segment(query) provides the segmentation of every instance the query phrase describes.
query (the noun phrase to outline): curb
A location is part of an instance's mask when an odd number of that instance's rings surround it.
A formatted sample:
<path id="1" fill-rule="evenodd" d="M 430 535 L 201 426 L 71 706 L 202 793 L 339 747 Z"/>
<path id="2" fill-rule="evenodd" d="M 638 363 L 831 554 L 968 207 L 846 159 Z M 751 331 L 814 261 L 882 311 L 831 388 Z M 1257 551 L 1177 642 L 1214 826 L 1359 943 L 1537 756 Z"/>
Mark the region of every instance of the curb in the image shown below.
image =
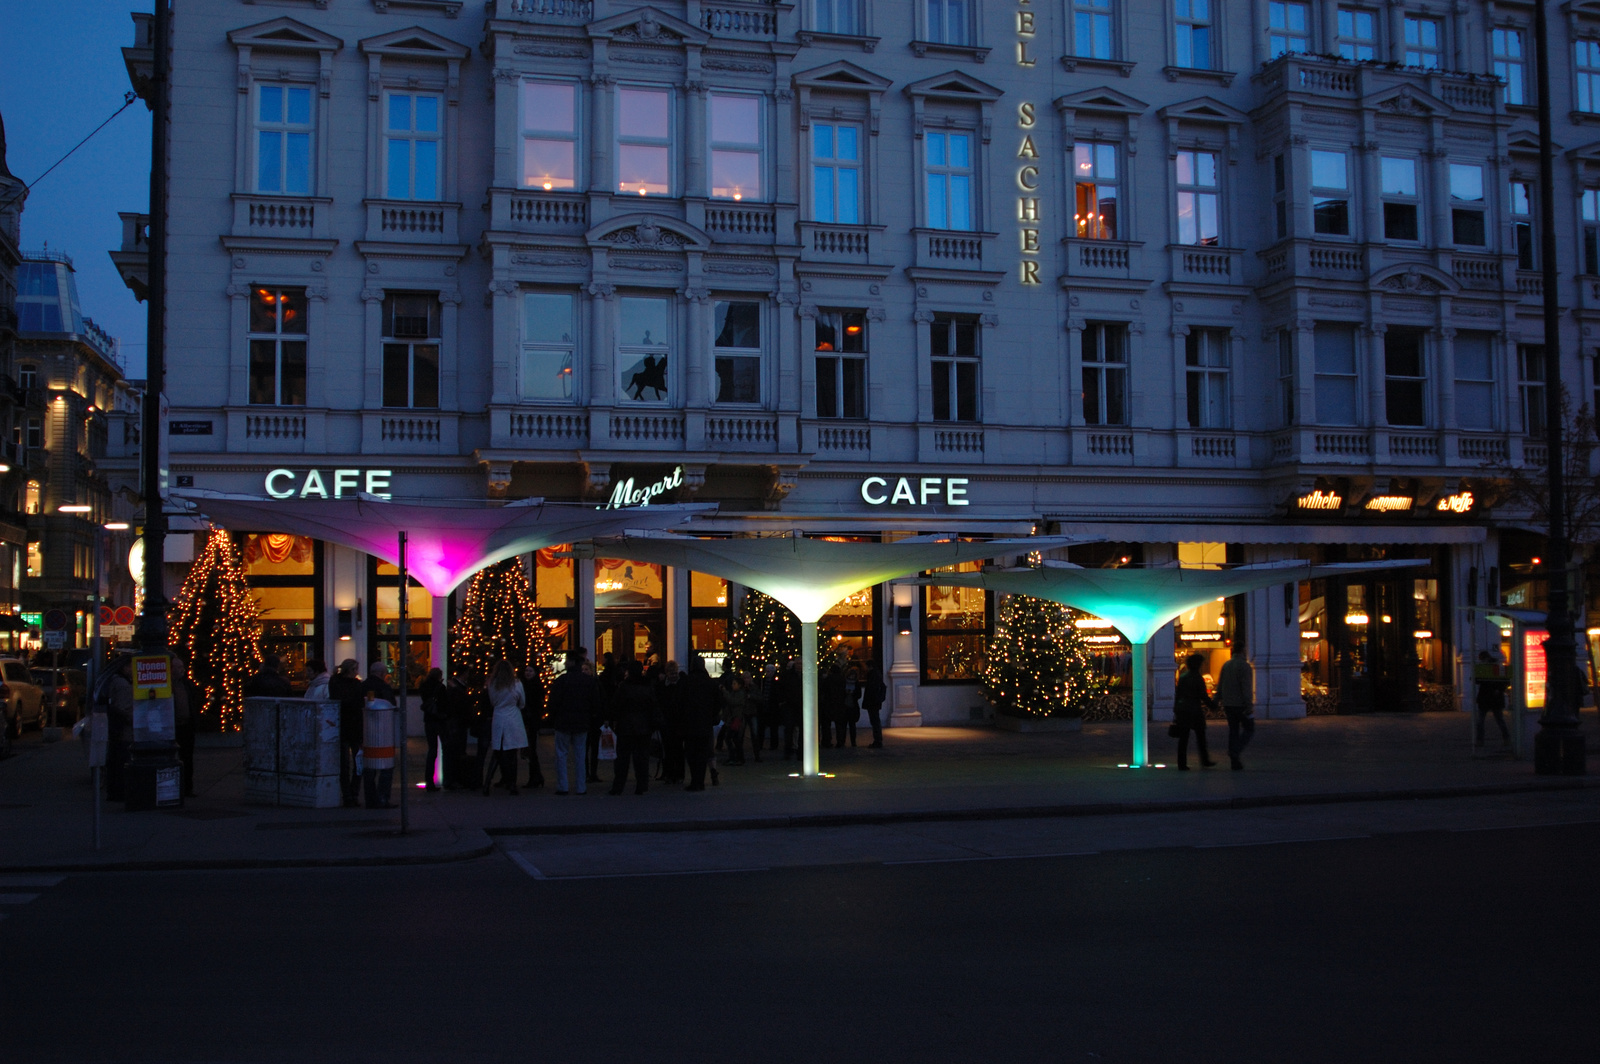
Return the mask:
<path id="1" fill-rule="evenodd" d="M 1293 806 L 1471 797 L 1544 791 L 1579 790 L 1600 786 L 1600 781 L 1548 781 L 1362 791 L 1099 803 L 956 810 L 913 810 L 900 812 L 819 814 L 581 825 L 538 825 L 522 827 L 490 827 L 482 829 L 491 837 L 510 836 L 658 833 L 804 828 L 1078 817 Z"/>
<path id="2" fill-rule="evenodd" d="M 496 844 L 490 841 L 467 850 L 412 855 L 309 858 L 206 858 L 92 863 L 88 862 L 0 866 L 0 874 L 42 873 L 143 872 L 245 870 L 300 868 L 366 867 L 446 864 L 477 859 L 493 853 Z"/>

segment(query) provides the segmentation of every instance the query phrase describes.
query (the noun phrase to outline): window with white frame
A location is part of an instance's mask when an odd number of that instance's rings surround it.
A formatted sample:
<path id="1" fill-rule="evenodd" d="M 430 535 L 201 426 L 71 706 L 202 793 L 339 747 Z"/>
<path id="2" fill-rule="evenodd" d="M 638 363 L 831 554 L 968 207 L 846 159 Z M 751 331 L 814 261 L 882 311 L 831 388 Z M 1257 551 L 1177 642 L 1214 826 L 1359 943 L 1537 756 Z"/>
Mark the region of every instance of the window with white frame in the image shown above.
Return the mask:
<path id="1" fill-rule="evenodd" d="M 310 195 L 314 192 L 313 169 L 313 95 L 311 86 L 261 83 L 256 86 L 255 133 L 256 159 L 256 192 L 289 195 Z"/>
<path id="2" fill-rule="evenodd" d="M 1546 395 L 1545 350 L 1543 344 L 1519 344 L 1517 352 L 1519 399 L 1523 433 L 1533 437 L 1543 437 L 1546 433 Z"/>
<path id="3" fill-rule="evenodd" d="M 1212 152 L 1180 150 L 1176 156 L 1178 243 L 1188 245 L 1216 246 L 1219 242 L 1219 175 L 1216 154 Z"/>
<path id="4" fill-rule="evenodd" d="M 382 307 L 382 398 L 384 407 L 438 408 L 439 400 L 440 305 L 437 296 L 430 294 L 386 293 Z"/>
<path id="5" fill-rule="evenodd" d="M 1529 181 L 1512 181 L 1509 190 L 1509 207 L 1512 221 L 1513 239 L 1519 270 L 1532 270 L 1536 268 L 1537 258 L 1536 242 L 1534 237 L 1532 208 L 1533 186 Z"/>
<path id="6" fill-rule="evenodd" d="M 809 28 L 817 32 L 844 35 L 859 35 L 863 33 L 863 21 L 861 17 L 860 0 L 807 0 Z"/>
<path id="7" fill-rule="evenodd" d="M 927 41 L 952 45 L 969 45 L 972 40 L 971 24 L 972 0 L 924 0 Z"/>
<path id="8" fill-rule="evenodd" d="M 1433 69 L 1440 68 L 1443 48 L 1443 32 L 1441 20 L 1435 18 L 1407 14 L 1403 21 L 1404 45 L 1404 62 L 1406 66 Z"/>
<path id="9" fill-rule="evenodd" d="M 1416 160 L 1412 158 L 1384 156 L 1380 161 L 1380 173 L 1384 234 L 1385 240 L 1404 241 L 1416 241 L 1420 239 L 1420 201 L 1418 190 Z"/>
<path id="10" fill-rule="evenodd" d="M 930 326 L 934 421 L 975 422 L 979 417 L 979 374 L 978 321 L 970 316 L 936 315 Z"/>
<path id="11" fill-rule="evenodd" d="M 1281 425 L 1287 427 L 1294 424 L 1295 414 L 1295 369 L 1293 335 L 1290 330 L 1278 330 L 1277 335 L 1278 386 L 1278 411 Z"/>
<path id="12" fill-rule="evenodd" d="M 719 300 L 714 303 L 714 370 L 717 381 L 716 403 L 755 404 L 761 401 L 762 328 L 761 314 L 762 303 L 752 300 Z"/>
<path id="13" fill-rule="evenodd" d="M 1374 12 L 1359 8 L 1340 7 L 1336 13 L 1337 47 L 1338 53 L 1342 58 L 1358 61 L 1372 60 L 1376 58 L 1377 48 L 1377 19 Z"/>
<path id="14" fill-rule="evenodd" d="M 930 132 L 925 133 L 924 143 L 928 228 L 969 231 L 974 228 L 974 168 L 972 134 L 965 132 Z"/>
<path id="15" fill-rule="evenodd" d="M 1185 355 L 1187 386 L 1187 419 L 1189 427 L 1215 429 L 1228 427 L 1230 423 L 1230 332 L 1226 329 L 1195 328 L 1185 338 Z"/>
<path id="16" fill-rule="evenodd" d="M 1584 274 L 1591 276 L 1600 275 L 1600 189 L 1584 189 L 1580 197 L 1581 234 Z"/>
<path id="17" fill-rule="evenodd" d="M 1350 203 L 1347 155 L 1343 151 L 1311 150 L 1312 179 L 1311 184 L 1314 231 L 1319 234 L 1350 236 Z"/>
<path id="18" fill-rule="evenodd" d="M 1310 51 L 1311 34 L 1310 7 L 1309 3 L 1286 0 L 1271 0 L 1268 6 L 1269 40 L 1269 58 L 1276 58 L 1281 55 L 1291 53 L 1305 53 Z"/>
<path id="19" fill-rule="evenodd" d="M 1504 102 L 1508 105 L 1520 105 L 1525 103 L 1525 36 L 1523 29 L 1511 27 L 1496 27 L 1491 32 L 1492 68 L 1494 73 L 1504 84 Z"/>
<path id="20" fill-rule="evenodd" d="M 575 82 L 530 80 L 523 82 L 521 101 L 522 149 L 521 170 L 523 186 L 552 191 L 576 189 L 578 173 L 578 88 Z"/>
<path id="21" fill-rule="evenodd" d="M 1128 424 L 1127 376 L 1128 362 L 1128 325 L 1120 322 L 1088 322 L 1081 335 L 1082 389 L 1082 411 L 1085 423 L 1092 426 Z"/>
<path id="22" fill-rule="evenodd" d="M 621 86 L 617 91 L 617 187 L 620 192 L 644 195 L 668 195 L 671 191 L 672 146 L 671 93 L 666 89 Z"/>
<path id="23" fill-rule="evenodd" d="M 1116 143 L 1083 141 L 1075 144 L 1073 150 L 1073 175 L 1075 191 L 1074 216 L 1076 236 L 1083 239 L 1118 240 L 1119 209 L 1119 173 Z"/>
<path id="24" fill-rule="evenodd" d="M 1426 331 L 1419 328 L 1390 326 L 1384 334 L 1385 388 L 1385 415 L 1387 425 L 1401 427 L 1421 427 L 1427 424 L 1425 357 Z"/>
<path id="25" fill-rule="evenodd" d="M 305 289 L 258 286 L 252 289 L 249 300 L 248 343 L 248 402 L 257 405 L 285 405 L 302 406 L 306 404 L 307 352 L 307 302 Z"/>
<path id="26" fill-rule="evenodd" d="M 575 356 L 576 346 L 576 297 L 570 292 L 526 291 L 522 293 L 522 337 L 519 393 L 523 400 L 572 402 L 576 394 Z"/>
<path id="27" fill-rule="evenodd" d="M 1358 424 L 1359 404 L 1355 325 L 1319 322 L 1314 327 L 1314 391 L 1316 422 L 1323 425 L 1352 426 Z"/>
<path id="28" fill-rule="evenodd" d="M 669 369 L 672 308 L 669 298 L 649 296 L 624 296 L 619 298 L 618 361 L 620 391 L 626 399 L 637 402 L 665 404 L 671 399 Z"/>
<path id="29" fill-rule="evenodd" d="M 866 313 L 858 310 L 822 311 L 816 320 L 816 409 L 818 418 L 861 419 L 867 418 L 866 367 L 868 337 Z"/>
<path id="30" fill-rule="evenodd" d="M 1600 40 L 1577 40 L 1575 44 L 1575 72 L 1577 99 L 1577 108 L 1580 112 L 1591 113 L 1600 112 Z"/>
<path id="31" fill-rule="evenodd" d="M 1112 0 L 1069 0 L 1072 20 L 1073 55 L 1081 58 L 1112 59 L 1115 54 L 1114 31 L 1112 15 Z"/>
<path id="32" fill-rule="evenodd" d="M 738 200 L 762 200 L 764 186 L 762 97 L 722 93 L 710 93 L 709 98 L 710 122 L 710 193 L 711 197 Z"/>
<path id="33" fill-rule="evenodd" d="M 1454 339 L 1455 388 L 1454 392 L 1457 427 L 1465 430 L 1490 431 L 1496 428 L 1495 405 L 1495 377 L 1493 365 L 1493 334 L 1485 332 L 1461 331 Z"/>
<path id="34" fill-rule="evenodd" d="M 1274 211 L 1276 237 L 1281 240 L 1287 237 L 1289 228 L 1289 208 L 1286 173 L 1286 160 L 1284 154 L 1278 154 L 1273 157 L 1272 164 Z"/>
<path id="35" fill-rule="evenodd" d="M 1212 0 L 1174 0 L 1174 61 L 1176 66 L 1195 69 L 1211 69 L 1213 65 L 1212 33 L 1213 27 Z"/>
<path id="36" fill-rule="evenodd" d="M 1476 164 L 1450 163 L 1449 176 L 1451 203 L 1452 239 L 1455 244 L 1466 246 L 1484 246 L 1486 242 L 1485 201 L 1484 196 L 1483 167 Z"/>
<path id="37" fill-rule="evenodd" d="M 429 93 L 391 92 L 385 96 L 385 176 L 384 195 L 389 199 L 440 200 L 442 155 L 441 140 L 441 97 Z"/>
<path id="38" fill-rule="evenodd" d="M 847 123 L 814 121 L 812 125 L 812 213 L 814 221 L 844 224 L 858 224 L 862 221 L 861 204 L 861 131 L 859 126 Z"/>
<path id="39" fill-rule="evenodd" d="M 30 389 L 38 386 L 38 368 L 36 364 L 30 363 L 23 363 L 18 366 L 18 384 L 24 389 Z"/>

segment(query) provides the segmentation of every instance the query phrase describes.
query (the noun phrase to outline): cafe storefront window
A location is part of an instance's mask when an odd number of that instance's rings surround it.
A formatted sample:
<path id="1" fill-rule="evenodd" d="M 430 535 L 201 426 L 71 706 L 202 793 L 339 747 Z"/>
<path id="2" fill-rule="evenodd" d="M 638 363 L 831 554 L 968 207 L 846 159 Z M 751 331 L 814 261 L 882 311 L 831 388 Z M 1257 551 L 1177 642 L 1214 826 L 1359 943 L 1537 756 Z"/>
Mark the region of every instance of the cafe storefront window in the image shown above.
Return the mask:
<path id="1" fill-rule="evenodd" d="M 401 655 L 399 570 L 393 564 L 368 556 L 368 586 L 372 617 L 369 632 L 369 661 L 382 660 L 390 669 L 390 683 L 397 682 Z M 425 678 L 431 666 L 432 620 L 432 595 L 413 578 L 409 578 L 407 593 L 408 634 L 406 659 L 408 689 L 415 690 Z"/>
<path id="2" fill-rule="evenodd" d="M 245 573 L 258 607 L 261 626 L 261 653 L 279 657 L 283 671 L 298 694 L 305 686 L 304 666 L 307 660 L 321 657 L 320 625 L 323 594 L 323 543 L 310 538 L 281 533 L 245 533 L 235 538 L 244 561 Z"/>
<path id="3" fill-rule="evenodd" d="M 993 633 L 993 603 L 989 592 L 976 588 L 925 585 L 922 589 L 921 658 L 923 683 L 979 683 L 986 660 L 986 650 Z M 943 572 L 975 572 L 981 568 L 982 561 L 973 561 L 929 571 L 930 576 Z"/>
<path id="4" fill-rule="evenodd" d="M 703 658 L 711 675 L 720 677 L 727 650 L 730 620 L 729 585 L 727 581 L 710 574 L 690 571 L 689 576 L 689 604 L 690 650 Z"/>
<path id="5" fill-rule="evenodd" d="M 571 546 L 564 544 L 541 549 L 535 553 L 533 571 L 535 602 L 543 619 L 552 650 L 556 653 L 554 668 L 558 674 L 565 669 L 564 652 L 575 648 L 578 644 L 576 637 L 577 612 L 576 603 L 576 564 L 573 558 L 560 556 L 570 552 Z"/>

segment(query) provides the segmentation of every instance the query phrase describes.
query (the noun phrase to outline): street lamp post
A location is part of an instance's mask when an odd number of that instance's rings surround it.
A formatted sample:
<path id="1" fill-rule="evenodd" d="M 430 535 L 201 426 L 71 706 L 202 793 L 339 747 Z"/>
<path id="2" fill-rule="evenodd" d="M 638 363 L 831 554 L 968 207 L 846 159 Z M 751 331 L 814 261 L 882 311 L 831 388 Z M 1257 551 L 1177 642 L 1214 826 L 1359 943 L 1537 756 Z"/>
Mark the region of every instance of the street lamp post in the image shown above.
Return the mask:
<path id="1" fill-rule="evenodd" d="M 1585 738 L 1579 727 L 1574 624 L 1569 605 L 1570 546 L 1568 541 L 1566 485 L 1564 481 L 1559 286 L 1556 234 L 1547 3 L 1535 3 L 1535 62 L 1539 83 L 1538 118 L 1541 246 L 1543 295 L 1548 511 L 1548 553 L 1553 562 L 1548 575 L 1546 663 L 1547 695 L 1539 733 L 1535 737 L 1535 771 L 1539 774 L 1579 775 L 1585 773 Z"/>

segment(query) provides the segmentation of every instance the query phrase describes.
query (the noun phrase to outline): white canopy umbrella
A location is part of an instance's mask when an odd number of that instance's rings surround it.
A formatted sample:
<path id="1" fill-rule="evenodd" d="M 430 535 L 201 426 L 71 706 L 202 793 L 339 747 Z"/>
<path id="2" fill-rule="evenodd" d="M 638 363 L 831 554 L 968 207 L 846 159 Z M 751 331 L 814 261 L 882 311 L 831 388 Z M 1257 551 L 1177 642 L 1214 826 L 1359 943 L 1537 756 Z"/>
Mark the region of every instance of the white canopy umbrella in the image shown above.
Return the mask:
<path id="1" fill-rule="evenodd" d="M 1070 606 L 1109 621 L 1127 638 L 1133 649 L 1133 737 L 1132 768 L 1148 765 L 1148 642 L 1159 629 L 1184 613 L 1215 600 L 1266 587 L 1320 577 L 1334 577 L 1426 564 L 1415 559 L 1358 563 L 1314 564 L 1294 561 L 1211 569 L 1172 566 L 1092 569 L 1061 562 L 1045 561 L 1044 566 L 987 570 L 916 580 L 921 584 L 976 587 L 998 592 L 1023 594 Z"/>
<path id="2" fill-rule="evenodd" d="M 607 556 L 626 557 L 708 573 L 760 590 L 793 611 L 801 623 L 802 713 L 802 771 L 805 776 L 818 775 L 816 720 L 816 623 L 835 604 L 861 589 L 908 574 L 1002 555 L 1047 550 L 1091 540 L 1080 538 L 1044 537 L 967 541 L 935 536 L 911 537 L 892 542 L 846 542 L 804 537 L 798 533 L 766 537 L 709 539 L 632 531 L 626 536 L 596 545 Z"/>

